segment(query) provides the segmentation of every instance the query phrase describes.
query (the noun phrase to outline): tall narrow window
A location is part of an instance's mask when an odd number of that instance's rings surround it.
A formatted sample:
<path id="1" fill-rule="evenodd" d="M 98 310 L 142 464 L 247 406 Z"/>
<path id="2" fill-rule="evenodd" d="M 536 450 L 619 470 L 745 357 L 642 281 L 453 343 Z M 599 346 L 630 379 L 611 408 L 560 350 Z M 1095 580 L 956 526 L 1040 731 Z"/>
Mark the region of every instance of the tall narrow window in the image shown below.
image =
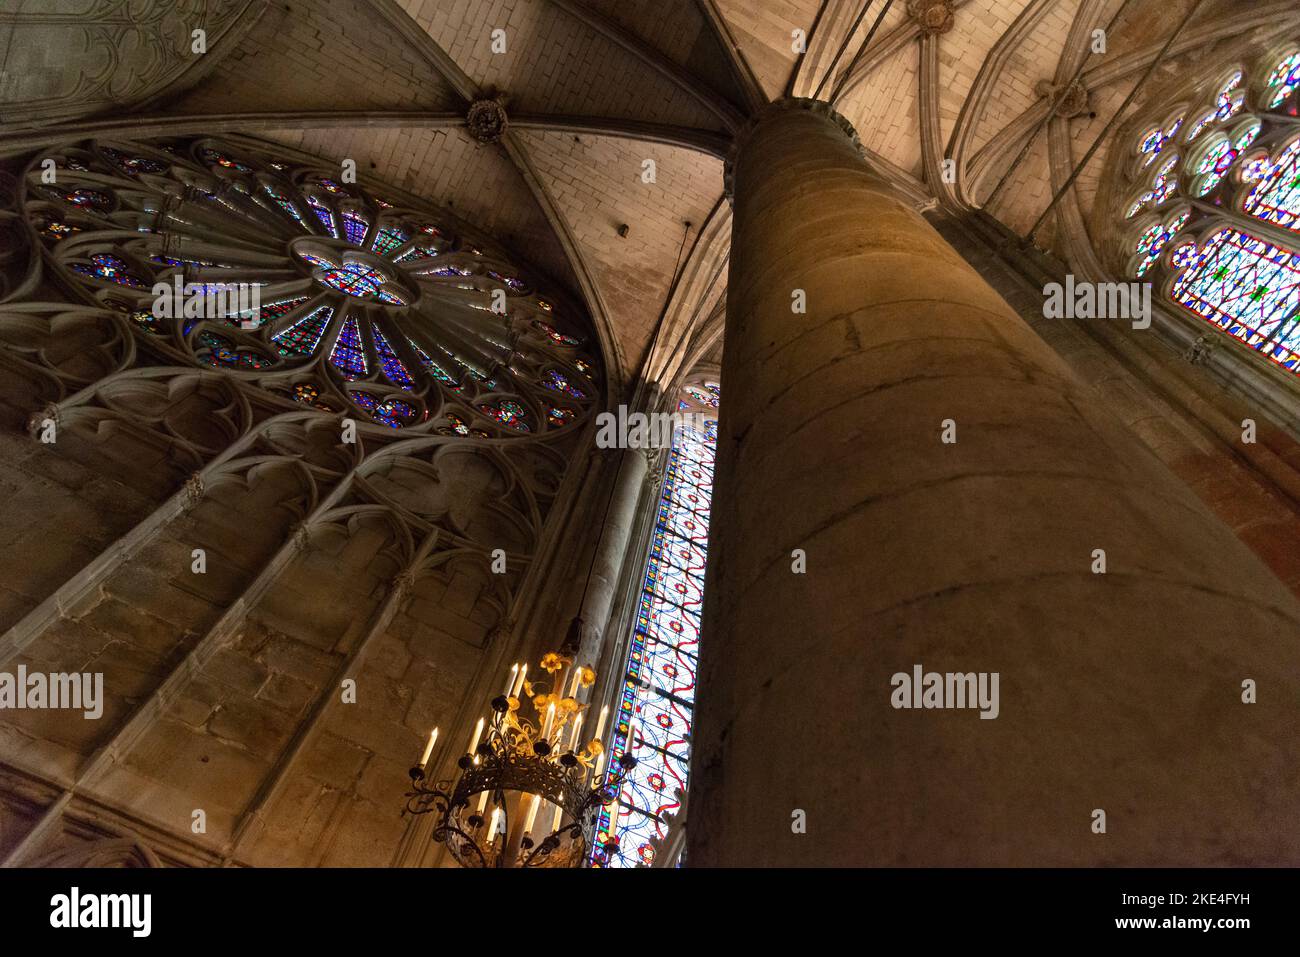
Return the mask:
<path id="1" fill-rule="evenodd" d="M 679 812 L 687 781 L 717 432 L 718 385 L 709 383 L 684 388 L 676 409 L 688 413 L 675 428 L 660 495 L 628 653 L 607 766 L 613 767 L 626 752 L 638 759 L 616 802 L 601 811 L 593 863 L 597 866 L 632 867 L 654 863 L 657 845 L 667 837 L 669 818 Z M 612 839 L 618 850 L 603 850 Z"/>

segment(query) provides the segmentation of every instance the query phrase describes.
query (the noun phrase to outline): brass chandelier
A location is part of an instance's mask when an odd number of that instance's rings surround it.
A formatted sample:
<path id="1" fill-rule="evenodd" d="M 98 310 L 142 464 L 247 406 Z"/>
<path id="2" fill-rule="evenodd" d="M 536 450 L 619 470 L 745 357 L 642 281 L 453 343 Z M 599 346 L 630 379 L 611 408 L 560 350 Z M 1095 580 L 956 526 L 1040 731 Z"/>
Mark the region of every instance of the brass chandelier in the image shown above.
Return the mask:
<path id="1" fill-rule="evenodd" d="M 403 813 L 437 815 L 432 838 L 446 845 L 454 859 L 464 867 L 579 867 L 588 859 L 600 807 L 615 800 L 636 759 L 624 754 L 615 769 L 607 768 L 602 738 L 609 707 L 603 707 L 591 739 L 582 737 L 587 706 L 577 701 L 577 691 L 595 684 L 595 672 L 563 651 L 544 654 L 539 667 L 548 677 L 538 684 L 527 680 L 528 665 L 514 664 L 501 694 L 491 700 L 491 719 L 479 718 L 453 779 L 432 783 L 426 776 L 439 734 L 434 728 L 418 765 L 409 770 L 412 783 Z"/>

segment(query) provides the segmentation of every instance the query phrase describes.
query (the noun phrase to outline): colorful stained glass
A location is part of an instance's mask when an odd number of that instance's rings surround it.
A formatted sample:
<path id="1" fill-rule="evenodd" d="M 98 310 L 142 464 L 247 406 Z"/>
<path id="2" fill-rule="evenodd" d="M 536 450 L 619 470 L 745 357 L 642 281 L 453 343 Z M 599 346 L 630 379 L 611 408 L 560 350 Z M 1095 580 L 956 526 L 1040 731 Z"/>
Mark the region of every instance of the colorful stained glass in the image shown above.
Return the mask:
<path id="1" fill-rule="evenodd" d="M 113 198 L 108 194 L 98 190 L 83 188 L 75 188 L 69 191 L 47 190 L 47 194 L 54 198 L 74 207 L 102 212 L 110 210 L 113 205 Z"/>
<path id="2" fill-rule="evenodd" d="M 549 389 L 567 394 L 575 398 L 582 399 L 587 398 L 587 393 L 569 381 L 568 377 L 558 370 L 552 369 L 544 373 L 540 384 Z"/>
<path id="3" fill-rule="evenodd" d="M 393 384 L 409 389 L 413 389 L 415 384 L 406 368 L 390 344 L 377 326 L 372 326 L 372 333 L 376 350 L 383 373 Z"/>
<path id="4" fill-rule="evenodd" d="M 1196 178 L 1193 183 L 1192 194 L 1198 197 L 1207 195 L 1223 180 L 1244 149 L 1248 148 L 1258 136 L 1262 127 L 1258 119 L 1249 119 L 1235 127 L 1230 135 L 1220 132 L 1215 134 L 1200 151 L 1191 171 Z"/>
<path id="5" fill-rule="evenodd" d="M 209 164 L 246 173 L 252 172 L 251 166 L 233 158 L 223 152 L 209 148 L 205 148 L 199 151 L 201 158 Z"/>
<path id="6" fill-rule="evenodd" d="M 1300 232 L 1300 138 L 1296 138 L 1283 149 L 1276 160 L 1268 163 L 1257 184 L 1246 197 L 1243 206 L 1245 212 L 1257 218 Z"/>
<path id="7" fill-rule="evenodd" d="M 365 376 L 368 372 L 368 365 L 361 339 L 360 325 L 357 316 L 349 315 L 345 320 L 328 359 L 340 372 L 344 377 L 350 380 Z"/>
<path id="8" fill-rule="evenodd" d="M 683 425 L 676 432 L 665 475 L 612 739 L 608 767 L 629 753 L 637 759 L 615 803 L 600 810 L 593 865 L 607 867 L 631 867 L 654 862 L 653 838 L 662 838 L 666 831 L 666 816 L 680 811 L 679 790 L 685 792 L 688 782 L 689 755 L 716 443 L 716 422 L 709 421 L 702 431 Z M 612 854 L 605 848 L 612 840 L 618 847 Z"/>
<path id="9" fill-rule="evenodd" d="M 319 261 L 326 265 L 319 277 L 320 282 L 338 291 L 357 298 L 372 298 L 388 304 L 403 305 L 405 300 L 385 287 L 387 277 L 372 266 L 357 262 L 346 262 L 338 266 L 333 266 L 324 261 Z"/>
<path id="10" fill-rule="evenodd" d="M 472 275 L 473 271 L 467 268 L 452 266 L 443 266 L 432 269 L 421 271 L 419 275 L 442 277 L 463 277 Z"/>
<path id="11" fill-rule="evenodd" d="M 263 189 L 276 205 L 296 221 L 302 223 L 302 216 L 297 207 L 291 200 L 275 187 L 269 184 L 264 184 Z"/>
<path id="12" fill-rule="evenodd" d="M 245 350 L 236 350 L 227 340 L 210 332 L 202 332 L 198 338 L 198 343 L 209 351 L 202 357 L 208 364 L 218 367 L 249 370 L 257 370 L 270 367 L 273 363 L 269 360 Z"/>
<path id="13" fill-rule="evenodd" d="M 438 434 L 466 436 L 485 438 L 492 438 L 489 433 L 481 429 L 471 428 L 459 417 L 454 414 L 448 413 L 444 416 L 450 425 L 435 430 Z"/>
<path id="14" fill-rule="evenodd" d="M 308 194 L 307 199 L 309 205 L 328 234 L 334 238 L 338 238 L 339 234 L 335 223 L 333 214 L 329 207 L 317 198 Z"/>
<path id="15" fill-rule="evenodd" d="M 146 284 L 140 277 L 131 272 L 130 267 L 119 257 L 109 254 L 99 253 L 89 257 L 89 263 L 74 263 L 69 267 L 74 271 L 91 278 L 114 283 L 132 288 L 144 288 Z"/>
<path id="16" fill-rule="evenodd" d="M 1223 121 L 1237 114 L 1244 104 L 1244 92 L 1238 91 L 1234 93 L 1224 92 L 1219 95 L 1215 115 L 1216 121 Z"/>
<path id="17" fill-rule="evenodd" d="M 513 291 L 517 293 L 526 292 L 528 288 L 527 284 L 522 280 L 516 277 L 507 275 L 493 270 L 488 270 L 487 275 L 494 280 L 505 285 Z"/>
<path id="18" fill-rule="evenodd" d="M 381 256 L 385 256 L 406 243 L 409 237 L 407 232 L 398 226 L 388 225 L 379 229 L 371 246 L 371 251 Z"/>
<path id="19" fill-rule="evenodd" d="M 316 385 L 309 383 L 301 383 L 294 386 L 291 396 L 294 400 L 324 411 L 334 413 L 341 411 L 340 407 L 322 397 L 319 389 Z"/>
<path id="20" fill-rule="evenodd" d="M 42 216 L 36 223 L 37 230 L 46 238 L 57 241 L 72 237 L 83 230 L 81 226 L 64 222 L 60 220 Z"/>
<path id="21" fill-rule="evenodd" d="M 415 262 L 435 258 L 438 254 L 434 251 L 425 248 L 420 246 L 415 246 L 393 259 L 394 263 L 404 263 Z"/>
<path id="22" fill-rule="evenodd" d="M 1271 110 L 1280 106 L 1300 85 L 1300 52 L 1295 52 L 1288 55 L 1278 62 L 1270 72 L 1266 82 L 1266 108 Z"/>
<path id="23" fill-rule="evenodd" d="M 318 406 L 320 397 L 320 391 L 315 385 L 309 384 L 298 384 L 293 387 L 292 397 L 297 401 L 307 404 Z"/>
<path id="24" fill-rule="evenodd" d="M 534 320 L 534 326 L 546 334 L 551 340 L 557 344 L 567 346 L 576 346 L 581 344 L 581 340 L 572 336 L 566 335 L 560 332 L 553 326 L 540 320 Z"/>
<path id="25" fill-rule="evenodd" d="M 408 342 L 414 351 L 422 367 L 438 382 L 458 392 L 464 391 L 458 379 L 454 377 L 435 361 L 417 344 L 412 340 L 408 338 Z"/>
<path id="26" fill-rule="evenodd" d="M 1187 270 L 1176 279 L 1171 290 L 1173 300 L 1193 313 L 1211 322 L 1293 371 L 1297 369 L 1297 353 L 1300 349 L 1300 327 L 1294 318 L 1300 305 L 1300 254 L 1263 241 L 1232 228 L 1225 228 L 1216 232 L 1205 242 Z"/>
<path id="27" fill-rule="evenodd" d="M 321 306 L 276 335 L 272 339 L 281 355 L 310 355 L 314 354 L 326 329 L 333 318 L 333 308 L 329 306 Z"/>
<path id="28" fill-rule="evenodd" d="M 1131 204 L 1126 213 L 1126 218 L 1131 219 L 1149 204 L 1155 207 L 1160 206 L 1173 196 L 1176 191 L 1177 183 L 1176 168 L 1180 158 L 1176 153 L 1163 161 L 1153 177 L 1151 188 L 1140 196 Z"/>
<path id="29" fill-rule="evenodd" d="M 517 431 L 528 432 L 532 430 L 528 420 L 528 414 L 522 405 L 512 400 L 505 399 L 480 406 L 480 411 L 504 425 Z"/>
<path id="30" fill-rule="evenodd" d="M 156 256 L 151 257 L 152 261 L 162 265 L 177 266 L 189 265 L 206 268 L 230 268 L 228 264 L 215 262 L 210 260 L 197 259 L 193 258 L 176 258 L 164 256 Z"/>
<path id="31" fill-rule="evenodd" d="M 360 391 L 351 392 L 351 397 L 356 404 L 369 413 L 376 422 L 394 429 L 400 428 L 415 415 L 415 408 L 406 402 L 398 399 L 382 401 L 371 393 Z"/>
<path id="32" fill-rule="evenodd" d="M 561 356 L 552 344 L 575 345 L 580 340 L 557 333 L 552 343 L 535 331 L 511 374 L 518 330 L 505 334 L 498 316 L 474 324 L 465 300 L 487 301 L 486 290 L 498 286 L 527 296 L 513 302 L 541 317 L 548 308 L 528 289 L 531 280 L 494 245 L 491 261 L 468 261 L 483 252 L 437 225 L 430 209 L 402 210 L 302 165 L 266 155 L 261 147 L 185 137 L 139 145 L 123 140 L 54 152 L 59 182 L 42 184 L 39 169 L 28 170 L 23 218 L 48 252 L 59 242 L 55 266 L 106 302 L 120 285 L 138 301 L 111 305 L 140 336 L 158 336 L 188 354 L 189 362 L 229 370 L 272 369 L 283 374 L 255 382 L 287 403 L 342 412 L 364 403 L 375 420 L 433 431 L 447 425 L 442 401 L 428 411 L 418 397 L 436 388 L 469 425 L 452 433 L 494 439 L 579 426 L 588 415 L 596 374 L 590 356 L 574 370 L 574 355 Z M 144 300 L 156 278 L 184 282 L 185 308 L 155 318 Z M 344 397 L 335 370 L 375 401 Z M 428 353 L 400 341 L 407 333 L 420 339 Z M 70 257 L 66 239 L 76 236 L 79 250 Z M 433 270 L 418 287 L 408 278 Z M 244 287 L 259 286 L 256 306 Z M 210 299 L 202 309 L 188 307 L 193 299 Z M 126 194 L 107 184 L 128 182 Z M 540 372 L 557 369 L 543 386 Z M 92 229 L 98 244 L 82 245 Z"/>
<path id="33" fill-rule="evenodd" d="M 1138 239 L 1135 249 L 1136 253 L 1143 257 L 1135 271 L 1137 278 L 1145 275 L 1156 263 L 1167 245 L 1186 224 L 1191 216 L 1190 211 L 1185 210 L 1164 223 L 1158 223 L 1147 229 Z"/>
<path id="34" fill-rule="evenodd" d="M 1199 117 L 1193 122 L 1185 136 L 1185 142 L 1189 144 L 1195 141 L 1200 135 L 1203 132 L 1213 124 L 1217 119 L 1215 110 L 1212 110 Z"/>
<path id="35" fill-rule="evenodd" d="M 698 403 L 714 408 L 718 408 L 720 403 L 719 396 L 716 392 L 716 388 L 689 386 L 683 390 L 689 395 Z"/>
<path id="36" fill-rule="evenodd" d="M 1194 260 L 1197 254 L 1198 248 L 1195 242 L 1189 242 L 1179 246 L 1170 253 L 1169 260 L 1171 267 L 1177 271 L 1187 268 Z"/>
<path id="37" fill-rule="evenodd" d="M 369 229 L 369 222 L 358 213 L 351 211 L 342 212 L 342 218 L 346 239 L 355 245 L 361 246 Z"/>
<path id="38" fill-rule="evenodd" d="M 154 175 L 165 173 L 169 168 L 168 164 L 155 159 L 125 153 L 119 150 L 109 147 L 101 147 L 102 152 L 111 159 L 126 173 L 133 176 L 143 173 L 156 174 Z"/>
<path id="39" fill-rule="evenodd" d="M 1183 122 L 1183 117 L 1179 116 L 1171 122 L 1167 128 L 1156 127 L 1146 133 L 1139 144 L 1138 151 L 1145 156 L 1142 164 L 1145 168 L 1153 163 L 1165 147 L 1177 134 Z"/>
<path id="40" fill-rule="evenodd" d="M 228 317 L 228 321 L 244 328 L 259 328 L 267 322 L 283 317 L 307 301 L 308 296 L 297 296 L 264 304 L 260 306 L 258 317 L 250 323 L 245 317 L 234 316 Z"/>

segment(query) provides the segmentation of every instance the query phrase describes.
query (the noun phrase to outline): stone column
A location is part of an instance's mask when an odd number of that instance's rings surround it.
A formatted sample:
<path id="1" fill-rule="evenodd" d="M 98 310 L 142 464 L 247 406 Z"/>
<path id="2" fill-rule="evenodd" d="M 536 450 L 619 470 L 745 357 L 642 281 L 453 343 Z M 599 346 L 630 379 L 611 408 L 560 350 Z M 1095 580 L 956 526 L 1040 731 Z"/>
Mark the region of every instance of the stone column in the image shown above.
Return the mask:
<path id="1" fill-rule="evenodd" d="M 1155 865 L 1300 863 L 1300 604 L 1140 441 L 1095 403 L 1063 363 L 861 156 L 847 122 L 807 101 L 779 104 L 758 118 L 733 156 L 734 220 L 722 379 L 725 384 L 715 486 L 686 861 L 691 865 Z M 981 720 L 979 709 L 895 709 L 893 676 L 918 666 L 926 672 L 998 673 L 998 716 Z M 792 550 L 806 551 L 807 573 L 792 573 Z M 1257 683 L 1258 704 L 1242 703 L 1246 680 Z M 806 315 L 791 311 L 797 289 L 806 296 Z"/>
<path id="2" fill-rule="evenodd" d="M 598 533 L 597 550 L 591 568 L 591 578 L 580 613 L 584 622 L 584 631 L 577 661 L 596 667 L 604 657 L 605 635 L 608 625 L 615 591 L 619 583 L 647 474 L 647 457 L 643 451 L 635 449 L 614 449 L 606 452 L 612 489 L 605 482 L 599 485 L 601 500 L 595 511 L 596 521 L 605 520 Z"/>

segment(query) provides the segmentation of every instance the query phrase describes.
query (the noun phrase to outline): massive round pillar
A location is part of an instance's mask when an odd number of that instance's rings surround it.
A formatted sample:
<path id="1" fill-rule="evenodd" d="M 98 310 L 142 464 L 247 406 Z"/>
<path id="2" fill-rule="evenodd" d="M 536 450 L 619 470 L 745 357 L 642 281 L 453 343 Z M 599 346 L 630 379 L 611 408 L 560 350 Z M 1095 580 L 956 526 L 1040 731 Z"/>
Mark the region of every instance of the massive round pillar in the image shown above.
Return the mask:
<path id="1" fill-rule="evenodd" d="M 719 438 L 686 857 L 690 865 L 1300 864 L 1300 607 L 1290 593 L 1134 436 L 1108 415 L 1058 358 L 862 157 L 846 124 L 822 105 L 787 101 L 762 115 L 733 156 L 734 218 Z M 985 675 L 986 707 L 949 707 L 966 681 L 946 681 L 939 695 L 906 687 L 919 672 Z"/>

